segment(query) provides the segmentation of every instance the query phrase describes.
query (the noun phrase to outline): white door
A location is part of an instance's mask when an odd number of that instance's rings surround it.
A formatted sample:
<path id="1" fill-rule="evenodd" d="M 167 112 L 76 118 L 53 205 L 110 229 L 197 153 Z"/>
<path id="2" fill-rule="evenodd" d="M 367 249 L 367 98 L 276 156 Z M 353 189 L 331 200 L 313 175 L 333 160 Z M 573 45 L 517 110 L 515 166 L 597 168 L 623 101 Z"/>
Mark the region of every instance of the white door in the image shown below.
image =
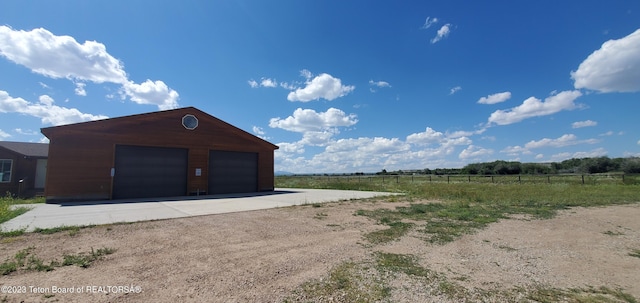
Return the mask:
<path id="1" fill-rule="evenodd" d="M 47 159 L 37 159 L 36 171 L 35 178 L 35 188 L 36 188 L 40 189 L 45 187 L 46 172 L 47 166 Z"/>

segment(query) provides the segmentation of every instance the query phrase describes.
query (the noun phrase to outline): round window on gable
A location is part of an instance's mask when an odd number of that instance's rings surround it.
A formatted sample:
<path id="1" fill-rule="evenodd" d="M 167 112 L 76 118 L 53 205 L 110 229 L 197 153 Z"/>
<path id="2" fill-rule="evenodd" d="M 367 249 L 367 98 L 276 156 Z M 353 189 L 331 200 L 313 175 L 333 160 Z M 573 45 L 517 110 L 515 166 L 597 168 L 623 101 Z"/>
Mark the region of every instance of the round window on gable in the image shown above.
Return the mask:
<path id="1" fill-rule="evenodd" d="M 194 115 L 188 114 L 182 118 L 182 124 L 186 129 L 193 130 L 198 127 L 198 120 Z"/>

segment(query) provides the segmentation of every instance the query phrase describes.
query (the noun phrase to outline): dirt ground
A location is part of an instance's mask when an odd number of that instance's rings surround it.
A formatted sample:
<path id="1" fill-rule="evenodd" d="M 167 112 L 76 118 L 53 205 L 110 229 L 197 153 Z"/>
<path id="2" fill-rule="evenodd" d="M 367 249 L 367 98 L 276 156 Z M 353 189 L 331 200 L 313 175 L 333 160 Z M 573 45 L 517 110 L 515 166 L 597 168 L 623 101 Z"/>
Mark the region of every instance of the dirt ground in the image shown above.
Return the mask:
<path id="1" fill-rule="evenodd" d="M 359 209 L 393 208 L 407 203 L 349 201 L 325 204 L 320 207 L 310 205 L 258 211 L 86 228 L 76 232 L 64 231 L 48 235 L 28 234 L 14 238 L 3 238 L 0 247 L 0 261 L 9 260 L 21 250 L 32 246 L 31 255 L 47 262 L 63 259 L 63 255 L 85 253 L 102 248 L 116 249 L 114 253 L 105 256 L 88 267 L 66 266 L 47 272 L 20 270 L 0 277 L 0 283 L 3 287 L 2 302 L 281 302 L 287 299 L 295 302 L 294 293 L 303 282 L 325 279 L 332 268 L 349 261 L 357 262 L 370 258 L 375 251 L 415 255 L 421 266 L 442 274 L 468 289 L 501 290 L 540 285 L 564 289 L 580 287 L 607 287 L 621 290 L 640 299 L 640 258 L 628 255 L 640 247 L 640 204 L 599 208 L 576 208 L 560 212 L 555 218 L 546 220 L 532 220 L 522 217 L 501 221 L 446 245 L 428 244 L 416 230 L 392 243 L 371 245 L 362 237 L 366 233 L 385 228 L 369 218 L 353 214 Z M 391 285 L 393 302 L 411 302 L 430 301 L 425 288 L 410 281 L 395 280 Z M 26 288 L 26 293 L 6 294 L 7 285 L 18 291 Z M 63 289 L 74 293 L 60 293 Z"/>

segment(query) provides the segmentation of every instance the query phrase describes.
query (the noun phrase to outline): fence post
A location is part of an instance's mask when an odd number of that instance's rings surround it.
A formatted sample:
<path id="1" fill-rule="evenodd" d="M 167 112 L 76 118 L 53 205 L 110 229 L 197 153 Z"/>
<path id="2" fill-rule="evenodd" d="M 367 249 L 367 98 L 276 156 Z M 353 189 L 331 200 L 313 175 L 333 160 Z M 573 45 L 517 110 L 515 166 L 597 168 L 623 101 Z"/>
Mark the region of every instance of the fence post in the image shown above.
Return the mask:
<path id="1" fill-rule="evenodd" d="M 396 182 L 398 185 L 399 181 L 399 177 L 400 176 L 396 175 Z"/>
<path id="2" fill-rule="evenodd" d="M 468 182 L 470 183 L 471 182 L 471 178 L 469 174 L 468 176 Z"/>
<path id="3" fill-rule="evenodd" d="M 584 185 L 585 184 L 584 179 L 584 175 L 580 176 L 582 177 L 582 184 Z"/>
<path id="4" fill-rule="evenodd" d="M 625 175 L 623 172 L 622 177 L 622 181 L 624 185 L 625 179 Z"/>
<path id="5" fill-rule="evenodd" d="M 494 183 L 494 177 L 492 174 L 491 179 L 492 183 Z"/>
<path id="6" fill-rule="evenodd" d="M 520 184 L 522 183 L 521 180 L 521 175 L 518 175 L 518 180 Z"/>
<path id="7" fill-rule="evenodd" d="M 447 175 L 447 183 L 451 183 L 449 181 L 449 175 Z"/>
<path id="8" fill-rule="evenodd" d="M 551 181 L 550 183 L 550 177 L 551 176 L 547 175 L 548 182 L 550 185 Z"/>
<path id="9" fill-rule="evenodd" d="M 429 175 L 429 182 L 432 182 L 432 177 L 433 176 Z"/>

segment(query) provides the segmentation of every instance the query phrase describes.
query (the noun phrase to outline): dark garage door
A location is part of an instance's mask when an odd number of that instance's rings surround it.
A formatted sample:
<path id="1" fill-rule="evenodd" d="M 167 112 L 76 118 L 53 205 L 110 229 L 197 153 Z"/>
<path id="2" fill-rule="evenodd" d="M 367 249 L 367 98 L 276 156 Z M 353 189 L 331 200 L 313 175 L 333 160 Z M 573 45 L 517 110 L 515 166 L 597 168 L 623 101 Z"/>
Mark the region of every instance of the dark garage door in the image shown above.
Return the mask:
<path id="1" fill-rule="evenodd" d="M 219 151 L 210 151 L 209 162 L 209 194 L 230 193 L 238 193 L 253 192 L 257 191 L 258 171 L 258 158 L 257 153 L 243 152 Z"/>
<path id="2" fill-rule="evenodd" d="M 114 183 L 113 186 L 113 199 L 182 196 L 186 194 L 187 180 L 187 173 L 188 149 L 175 148 L 148 147 L 120 145 L 116 146 Z"/>

